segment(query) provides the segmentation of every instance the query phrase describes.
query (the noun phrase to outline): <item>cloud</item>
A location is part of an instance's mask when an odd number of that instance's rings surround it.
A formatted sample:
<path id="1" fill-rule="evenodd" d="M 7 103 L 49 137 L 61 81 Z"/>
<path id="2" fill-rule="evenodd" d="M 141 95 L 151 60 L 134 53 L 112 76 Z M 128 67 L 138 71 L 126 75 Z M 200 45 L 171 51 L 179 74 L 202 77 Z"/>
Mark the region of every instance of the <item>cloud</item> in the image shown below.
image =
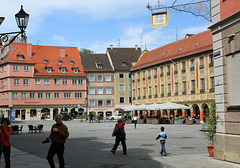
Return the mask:
<path id="1" fill-rule="evenodd" d="M 59 43 L 62 43 L 64 45 L 68 45 L 69 44 L 65 39 L 64 37 L 59 36 L 55 34 L 53 37 L 54 40 L 59 41 L 61 42 Z"/>

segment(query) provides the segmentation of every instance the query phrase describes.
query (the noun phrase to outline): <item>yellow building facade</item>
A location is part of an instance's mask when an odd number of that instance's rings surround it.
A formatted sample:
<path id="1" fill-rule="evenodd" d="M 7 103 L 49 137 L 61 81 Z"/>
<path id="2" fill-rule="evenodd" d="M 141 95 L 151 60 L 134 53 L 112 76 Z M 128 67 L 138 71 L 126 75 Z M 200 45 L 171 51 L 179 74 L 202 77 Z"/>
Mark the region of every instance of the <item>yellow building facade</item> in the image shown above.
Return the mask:
<path id="1" fill-rule="evenodd" d="M 191 110 L 184 110 L 161 112 L 153 112 L 148 111 L 148 115 L 161 115 L 162 118 L 165 114 L 169 118 L 173 115 L 181 115 L 184 117 L 190 116 L 191 118 L 195 117 L 199 117 L 200 121 L 203 122 L 205 118 L 205 114 L 209 112 L 210 103 L 214 102 L 215 96 L 214 91 L 214 73 L 212 49 L 211 46 L 200 51 L 192 52 L 185 51 L 186 55 L 183 52 L 182 56 L 176 57 L 171 56 L 176 55 L 185 48 L 181 45 L 175 44 L 178 42 L 174 42 L 173 46 L 177 47 L 176 53 L 170 54 L 168 58 L 166 48 L 161 47 L 155 50 L 159 51 L 144 51 L 135 65 L 132 70 L 132 90 L 133 104 L 137 105 L 142 104 L 147 104 L 171 102 L 177 103 L 191 107 Z M 152 57 L 159 57 L 160 53 L 161 57 L 165 57 L 164 60 L 156 61 Z M 188 43 L 184 38 L 180 43 L 185 44 L 184 40 Z M 138 116 L 140 116 L 141 112 L 138 112 Z M 159 50 L 165 50 L 161 53 Z M 145 54 L 148 58 L 144 58 Z M 187 37 L 192 39 L 194 37 Z M 192 49 L 190 46 L 188 50 Z M 170 48 L 171 44 L 167 47 Z M 212 37 L 208 33 L 208 36 Z"/>

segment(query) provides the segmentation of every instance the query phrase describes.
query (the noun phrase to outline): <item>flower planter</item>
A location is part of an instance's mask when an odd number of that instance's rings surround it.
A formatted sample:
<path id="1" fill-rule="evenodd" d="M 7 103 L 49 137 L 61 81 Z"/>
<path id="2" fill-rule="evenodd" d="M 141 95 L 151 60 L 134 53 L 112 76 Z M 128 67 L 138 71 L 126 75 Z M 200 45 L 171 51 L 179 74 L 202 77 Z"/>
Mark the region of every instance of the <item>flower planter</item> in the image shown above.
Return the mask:
<path id="1" fill-rule="evenodd" d="M 80 122 L 82 123 L 83 121 L 81 118 Z"/>
<path id="2" fill-rule="evenodd" d="M 209 145 L 207 146 L 210 157 L 213 157 L 214 155 L 214 146 L 213 145 Z"/>
<path id="3" fill-rule="evenodd" d="M 179 120 L 174 120 L 174 124 L 178 125 L 183 124 L 183 119 L 177 119 Z"/>
<path id="4" fill-rule="evenodd" d="M 157 118 L 153 118 L 152 120 L 152 124 L 159 124 L 159 120 Z"/>
<path id="5" fill-rule="evenodd" d="M 146 123 L 148 124 L 152 124 L 152 119 L 150 118 L 146 118 Z"/>
<path id="6" fill-rule="evenodd" d="M 127 119 L 127 124 L 131 124 L 132 122 L 132 120 L 131 119 Z"/>
<path id="7" fill-rule="evenodd" d="M 144 119 L 139 119 L 137 122 L 137 124 L 144 124 Z"/>

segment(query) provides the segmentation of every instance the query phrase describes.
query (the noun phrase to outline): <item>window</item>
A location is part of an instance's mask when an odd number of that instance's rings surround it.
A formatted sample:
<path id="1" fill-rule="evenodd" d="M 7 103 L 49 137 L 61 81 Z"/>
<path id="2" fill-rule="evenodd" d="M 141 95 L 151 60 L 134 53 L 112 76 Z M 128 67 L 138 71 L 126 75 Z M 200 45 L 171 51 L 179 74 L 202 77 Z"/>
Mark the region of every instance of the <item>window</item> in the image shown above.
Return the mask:
<path id="1" fill-rule="evenodd" d="M 164 67 L 162 65 L 160 68 L 160 74 L 161 72 L 160 76 L 163 77 L 164 73 Z"/>
<path id="2" fill-rule="evenodd" d="M 209 60 L 210 64 L 213 64 L 214 62 L 213 58 L 214 60 L 213 55 L 214 54 L 210 54 L 209 56 Z"/>
<path id="3" fill-rule="evenodd" d="M 111 94 L 111 88 L 106 88 L 106 94 Z"/>
<path id="4" fill-rule="evenodd" d="M 143 90 L 143 97 L 146 98 L 146 87 L 144 87 Z"/>
<path id="5" fill-rule="evenodd" d="M 106 102 L 106 106 L 112 106 L 112 101 L 111 100 L 107 100 Z"/>
<path id="6" fill-rule="evenodd" d="M 68 79 L 62 79 L 62 83 L 63 85 L 67 85 L 68 83 Z"/>
<path id="7" fill-rule="evenodd" d="M 125 91 L 124 86 L 124 84 L 120 84 L 119 87 L 119 91 Z"/>
<path id="8" fill-rule="evenodd" d="M 96 106 L 95 105 L 95 100 L 90 100 L 89 102 L 89 106 L 92 107 Z"/>
<path id="9" fill-rule="evenodd" d="M 168 94 L 171 94 L 171 85 L 172 84 L 168 83 Z"/>
<path id="10" fill-rule="evenodd" d="M 132 74 L 132 80 L 135 80 L 135 74 Z"/>
<path id="11" fill-rule="evenodd" d="M 5 86 L 7 86 L 7 79 L 5 79 Z"/>
<path id="12" fill-rule="evenodd" d="M 52 67 L 48 67 L 46 68 L 48 73 L 51 73 L 52 71 Z"/>
<path id="13" fill-rule="evenodd" d="M 38 99 L 43 99 L 43 93 L 38 93 Z"/>
<path id="14" fill-rule="evenodd" d="M 214 81 L 214 77 L 210 77 L 210 83 L 211 81 L 210 85 L 212 85 L 209 87 L 214 88 L 215 86 Z"/>
<path id="15" fill-rule="evenodd" d="M 89 75 L 89 81 L 95 81 L 95 76 L 93 75 Z"/>
<path id="16" fill-rule="evenodd" d="M 111 81 L 111 75 L 106 75 L 105 78 L 106 81 Z"/>
<path id="17" fill-rule="evenodd" d="M 102 100 L 98 100 L 98 106 L 103 106 L 103 101 Z"/>
<path id="18" fill-rule="evenodd" d="M 183 91 L 186 92 L 187 88 L 186 81 L 183 81 Z"/>
<path id="19" fill-rule="evenodd" d="M 195 80 L 192 80 L 191 83 L 192 87 L 192 91 L 195 91 Z"/>
<path id="20" fill-rule="evenodd" d="M 35 99 L 35 93 L 29 93 L 29 99 Z"/>
<path id="21" fill-rule="evenodd" d="M 50 84 L 50 80 L 48 79 L 44 79 L 44 85 L 49 85 Z"/>
<path id="22" fill-rule="evenodd" d="M 100 63 L 96 63 L 96 67 L 99 69 L 103 68 L 103 65 Z"/>
<path id="23" fill-rule="evenodd" d="M 97 94 L 103 94 L 103 88 L 97 88 Z"/>
<path id="24" fill-rule="evenodd" d="M 129 103 L 132 103 L 132 99 L 133 98 L 129 97 Z"/>
<path id="25" fill-rule="evenodd" d="M 61 73 L 66 73 L 66 68 L 64 67 L 61 68 Z"/>
<path id="26" fill-rule="evenodd" d="M 124 74 L 122 73 L 120 73 L 119 76 L 119 78 L 124 78 Z"/>
<path id="27" fill-rule="evenodd" d="M 27 93 L 21 93 L 21 99 L 23 100 L 27 99 Z"/>
<path id="28" fill-rule="evenodd" d="M 73 68 L 73 72 L 76 73 L 78 73 L 78 71 L 79 73 L 78 68 Z"/>
<path id="29" fill-rule="evenodd" d="M 178 93 L 179 87 L 178 88 L 178 83 L 176 81 L 175 86 L 175 93 Z"/>
<path id="30" fill-rule="evenodd" d="M 186 67 L 186 61 L 182 61 L 182 69 L 184 69 L 185 71 Z"/>
<path id="31" fill-rule="evenodd" d="M 89 88 L 89 94 L 95 94 L 95 88 Z"/>
<path id="32" fill-rule="evenodd" d="M 154 68 L 154 75 L 157 75 L 157 68 Z"/>
<path id="33" fill-rule="evenodd" d="M 131 80 L 131 73 L 128 73 L 128 76 Z"/>
<path id="34" fill-rule="evenodd" d="M 138 81 L 140 81 L 140 71 L 139 73 L 138 71 L 137 76 Z"/>
<path id="35" fill-rule="evenodd" d="M 178 71 L 178 63 L 175 63 L 174 66 L 174 71 Z"/>
<path id="36" fill-rule="evenodd" d="M 201 56 L 200 59 L 200 66 L 203 65 L 204 65 L 204 56 Z"/>
<path id="37" fill-rule="evenodd" d="M 128 89 L 130 93 L 131 90 L 131 85 L 130 83 Z"/>
<path id="38" fill-rule="evenodd" d="M 4 72 L 6 72 L 6 66 L 4 66 Z"/>
<path id="39" fill-rule="evenodd" d="M 59 85 L 60 83 L 60 79 L 54 79 L 54 85 Z"/>
<path id="40" fill-rule="evenodd" d="M 60 99 L 60 94 L 61 93 L 58 92 L 54 93 L 54 99 Z"/>
<path id="41" fill-rule="evenodd" d="M 12 99 L 17 100 L 18 98 L 18 93 L 12 93 Z"/>
<path id="42" fill-rule="evenodd" d="M 120 103 L 124 103 L 125 101 L 124 102 L 124 97 L 120 97 Z"/>
<path id="43" fill-rule="evenodd" d="M 75 99 L 79 99 L 82 98 L 82 92 L 75 92 L 74 96 L 75 94 Z"/>
<path id="44" fill-rule="evenodd" d="M 205 91 L 205 78 L 201 78 L 200 81 L 201 79 L 201 89 L 204 89 Z"/>
<path id="45" fill-rule="evenodd" d="M 3 92 L 2 95 L 2 100 L 6 99 L 5 98 L 4 96 L 5 96 Z"/>
<path id="46" fill-rule="evenodd" d="M 159 94 L 158 93 L 158 88 L 156 84 L 155 86 L 155 95 Z"/>
<path id="47" fill-rule="evenodd" d="M 134 88 L 133 91 L 133 97 L 136 97 L 135 90 Z"/>
<path id="48" fill-rule="evenodd" d="M 13 65 L 13 71 L 19 71 L 19 66 L 17 65 Z"/>
<path id="49" fill-rule="evenodd" d="M 161 94 L 164 94 L 164 85 L 161 85 Z"/>
<path id="50" fill-rule="evenodd" d="M 150 85 L 149 90 L 149 95 L 152 95 L 152 89 Z"/>
<path id="51" fill-rule="evenodd" d="M 148 77 L 152 78 L 151 77 L 151 70 L 148 70 Z"/>
<path id="52" fill-rule="evenodd" d="M 23 79 L 23 85 L 26 85 L 24 86 L 29 85 L 29 79 Z"/>
<path id="53" fill-rule="evenodd" d="M 14 85 L 20 85 L 20 79 L 14 79 Z"/>
<path id="54" fill-rule="evenodd" d="M 24 65 L 24 72 L 29 72 L 29 65 Z"/>
<path id="55" fill-rule="evenodd" d="M 72 85 L 82 85 L 83 84 L 83 80 L 81 79 L 72 79 Z"/>
<path id="56" fill-rule="evenodd" d="M 171 72 L 170 65 L 167 65 L 167 72 L 170 73 Z"/>
<path id="57" fill-rule="evenodd" d="M 35 80 L 35 85 L 41 85 L 41 79 L 37 78 Z"/>
<path id="58" fill-rule="evenodd" d="M 51 99 L 51 93 L 47 92 L 46 94 L 45 92 L 45 98 L 47 99 Z"/>
<path id="59" fill-rule="evenodd" d="M 141 96 L 141 92 L 139 87 L 138 89 L 138 96 L 139 100 Z"/>
<path id="60" fill-rule="evenodd" d="M 103 81 L 103 76 L 102 75 L 98 75 L 97 81 Z"/>
<path id="61" fill-rule="evenodd" d="M 9 98 L 9 93 L 7 93 L 6 96 L 6 100 L 10 99 Z"/>
<path id="62" fill-rule="evenodd" d="M 127 66 L 127 62 L 123 62 L 121 63 L 123 67 L 126 67 Z"/>
<path id="63" fill-rule="evenodd" d="M 195 59 L 194 59 L 189 60 L 191 61 L 191 67 L 195 67 Z"/>
<path id="64" fill-rule="evenodd" d="M 64 95 L 64 99 L 71 99 L 72 97 L 72 93 L 70 92 L 65 92 Z"/>
<path id="65" fill-rule="evenodd" d="M 145 78 L 145 71 L 143 71 L 143 78 Z"/>

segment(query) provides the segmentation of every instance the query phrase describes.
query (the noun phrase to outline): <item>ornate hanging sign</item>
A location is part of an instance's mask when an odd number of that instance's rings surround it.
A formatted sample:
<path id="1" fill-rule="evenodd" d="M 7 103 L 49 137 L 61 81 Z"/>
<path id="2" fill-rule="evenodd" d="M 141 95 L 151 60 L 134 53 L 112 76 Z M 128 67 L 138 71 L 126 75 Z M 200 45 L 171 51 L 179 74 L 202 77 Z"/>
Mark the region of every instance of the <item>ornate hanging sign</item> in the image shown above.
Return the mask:
<path id="1" fill-rule="evenodd" d="M 170 15 L 166 13 L 168 12 L 161 12 L 159 13 L 153 13 L 150 17 L 151 26 L 154 28 L 158 29 L 162 29 L 164 27 L 168 25 L 169 16 Z"/>

